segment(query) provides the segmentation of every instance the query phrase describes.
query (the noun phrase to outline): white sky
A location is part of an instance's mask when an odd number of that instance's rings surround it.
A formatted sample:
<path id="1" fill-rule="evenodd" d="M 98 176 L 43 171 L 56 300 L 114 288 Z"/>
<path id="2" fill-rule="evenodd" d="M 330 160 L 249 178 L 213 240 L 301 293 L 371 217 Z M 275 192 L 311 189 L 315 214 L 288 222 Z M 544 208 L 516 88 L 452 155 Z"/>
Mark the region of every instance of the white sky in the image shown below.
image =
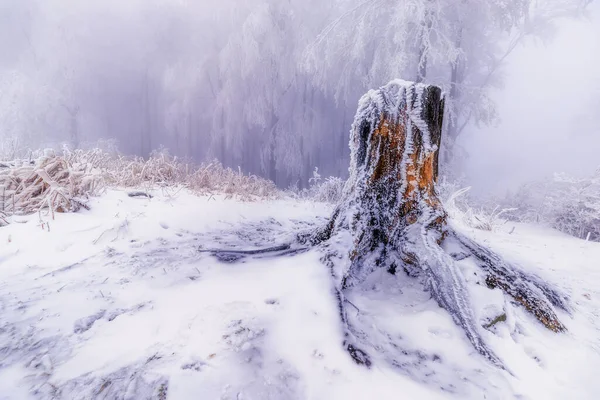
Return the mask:
<path id="1" fill-rule="evenodd" d="M 505 69 L 506 77 L 504 89 L 497 91 L 495 96 L 502 123 L 497 127 L 485 127 L 466 132 L 462 142 L 471 156 L 465 161 L 465 169 L 474 183 L 474 190 L 500 192 L 529 180 L 539 178 L 563 171 L 579 175 L 590 175 L 600 164 L 600 3 L 596 2 L 591 5 L 589 19 L 564 21 L 553 40 L 547 45 L 529 43 L 516 50 L 511 56 Z"/>

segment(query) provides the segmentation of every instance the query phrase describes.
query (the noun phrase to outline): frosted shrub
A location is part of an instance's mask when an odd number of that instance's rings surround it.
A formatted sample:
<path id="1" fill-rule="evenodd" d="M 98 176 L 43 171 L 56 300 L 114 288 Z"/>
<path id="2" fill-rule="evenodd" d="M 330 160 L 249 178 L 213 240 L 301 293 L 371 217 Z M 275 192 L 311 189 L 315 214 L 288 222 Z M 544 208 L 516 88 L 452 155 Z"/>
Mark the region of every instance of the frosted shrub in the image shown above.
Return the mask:
<path id="1" fill-rule="evenodd" d="M 539 223 L 550 226 L 560 231 L 579 238 L 596 241 L 600 241 L 600 168 L 593 176 L 586 178 L 577 178 L 564 174 L 555 174 L 553 178 L 540 182 L 536 182 L 525 185 L 518 190 L 516 194 L 508 197 L 507 202 L 518 207 L 519 211 L 514 217 L 520 221 Z"/>
<path id="2" fill-rule="evenodd" d="M 461 194 L 455 195 L 458 191 L 465 187 L 462 181 L 454 180 L 447 179 L 445 175 L 438 180 L 435 189 L 439 199 L 443 202 L 445 206 L 451 199 L 455 201 L 458 199 L 463 200 L 467 197 L 466 196 L 462 197 L 459 195 Z"/>
<path id="3" fill-rule="evenodd" d="M 309 189 L 298 190 L 297 186 L 288 188 L 288 195 L 318 202 L 337 203 L 341 200 L 346 181 L 336 177 L 330 177 L 322 179 L 320 174 L 318 172 L 318 168 L 314 169 L 312 178 L 309 179 Z"/>
<path id="4" fill-rule="evenodd" d="M 335 177 L 328 177 L 320 183 L 313 186 L 313 194 L 312 198 L 316 201 L 333 203 L 337 203 L 341 200 L 344 187 L 345 181 L 339 178 Z"/>
<path id="5" fill-rule="evenodd" d="M 273 182 L 253 175 L 246 175 L 239 171 L 224 167 L 219 162 L 215 161 L 198 165 L 190 163 L 169 155 L 165 150 L 153 152 L 148 160 L 139 157 L 131 158 L 120 156 L 107 158 L 102 151 L 95 155 L 94 160 L 102 165 L 104 179 L 109 186 L 150 188 L 157 187 L 165 188 L 182 186 L 199 194 L 216 193 L 223 193 L 231 197 L 235 196 L 243 200 L 251 200 L 255 198 L 278 197 L 280 193 Z"/>
<path id="6" fill-rule="evenodd" d="M 471 187 L 463 188 L 450 193 L 450 189 L 454 188 L 456 184 L 446 184 L 443 188 L 447 197 L 443 198 L 444 207 L 450 218 L 471 228 L 489 231 L 494 231 L 507 222 L 503 216 L 516 210 L 515 208 L 502 208 L 498 205 L 492 207 L 481 206 L 476 208 L 471 206 L 466 193 L 470 192 Z"/>

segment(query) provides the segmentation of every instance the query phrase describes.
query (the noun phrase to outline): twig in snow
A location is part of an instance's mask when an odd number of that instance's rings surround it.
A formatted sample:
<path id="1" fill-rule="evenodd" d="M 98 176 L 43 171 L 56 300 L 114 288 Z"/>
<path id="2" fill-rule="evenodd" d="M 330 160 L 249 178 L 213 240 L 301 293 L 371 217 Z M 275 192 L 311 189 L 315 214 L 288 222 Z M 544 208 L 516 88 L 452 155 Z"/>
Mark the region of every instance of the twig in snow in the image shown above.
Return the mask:
<path id="1" fill-rule="evenodd" d="M 154 197 L 150 194 L 146 192 L 138 191 L 128 192 L 128 196 L 132 198 L 137 198 L 144 197 L 150 199 Z"/>
<path id="2" fill-rule="evenodd" d="M 44 277 L 50 276 L 54 276 L 56 273 L 65 272 L 79 266 L 83 264 L 87 261 L 93 257 L 88 257 L 80 261 L 70 265 L 51 272 L 42 275 L 42 279 Z"/>
<path id="3" fill-rule="evenodd" d="M 357 306 L 347 299 L 344 299 L 345 301 L 346 302 L 353 306 L 357 311 L 359 313 L 361 312 L 359 308 Z"/>

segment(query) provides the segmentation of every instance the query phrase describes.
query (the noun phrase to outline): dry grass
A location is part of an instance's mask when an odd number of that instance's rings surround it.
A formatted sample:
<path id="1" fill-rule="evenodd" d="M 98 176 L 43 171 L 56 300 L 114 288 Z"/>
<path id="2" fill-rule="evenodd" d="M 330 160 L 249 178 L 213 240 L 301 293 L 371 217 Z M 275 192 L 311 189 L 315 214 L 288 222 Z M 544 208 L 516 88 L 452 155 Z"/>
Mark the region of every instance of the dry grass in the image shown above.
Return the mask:
<path id="1" fill-rule="evenodd" d="M 82 207 L 86 208 L 88 196 L 96 192 L 100 182 L 99 175 L 92 173 L 85 164 L 71 162 L 67 157 L 57 156 L 50 151 L 32 162 L 15 161 L 11 163 L 2 164 L 3 168 L 0 169 L 0 210 L 4 215 L 33 213 L 46 208 L 52 212 L 66 212 L 77 211 Z M 6 222 L 6 218 L 2 219 Z"/>
<path id="2" fill-rule="evenodd" d="M 216 161 L 198 165 L 184 162 L 163 152 L 154 152 L 148 160 L 139 157 L 131 158 L 120 156 L 112 157 L 103 152 L 95 150 L 91 152 L 80 152 L 82 156 L 89 157 L 91 163 L 102 170 L 102 176 L 106 185 L 112 187 L 149 188 L 167 188 L 184 187 L 198 194 L 225 194 L 229 197 L 234 197 L 244 201 L 251 201 L 257 199 L 279 197 L 280 193 L 273 182 L 253 175 L 246 175 L 241 172 L 226 168 Z"/>
<path id="3" fill-rule="evenodd" d="M 245 201 L 277 197 L 281 195 L 273 182 L 224 167 L 219 162 L 197 165 L 184 162 L 163 152 L 156 152 L 148 159 L 126 157 L 112 154 L 99 149 L 88 150 L 64 151 L 61 155 L 49 150 L 34 160 L 18 160 L 0 163 L 0 225 L 8 223 L 8 215 L 19 214 L 27 214 L 47 210 L 51 213 L 76 211 L 83 207 L 87 208 L 89 197 L 96 195 L 103 189 L 109 187 L 141 188 L 147 190 L 158 188 L 178 190 L 182 188 L 186 188 L 198 194 L 222 194 Z"/>

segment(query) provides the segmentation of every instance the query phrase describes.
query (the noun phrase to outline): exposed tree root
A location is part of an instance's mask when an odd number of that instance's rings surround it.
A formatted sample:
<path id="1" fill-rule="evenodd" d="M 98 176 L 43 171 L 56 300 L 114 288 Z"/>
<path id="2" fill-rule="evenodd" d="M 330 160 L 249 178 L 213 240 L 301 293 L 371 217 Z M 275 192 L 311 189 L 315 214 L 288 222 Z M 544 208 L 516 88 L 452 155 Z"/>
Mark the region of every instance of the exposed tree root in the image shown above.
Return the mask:
<path id="1" fill-rule="evenodd" d="M 459 241 L 462 246 L 479 261 L 478 265 L 487 275 L 485 282 L 489 288 L 499 288 L 514 299 L 518 303 L 531 313 L 545 326 L 553 332 L 561 332 L 566 330 L 565 326 L 561 323 L 552 307 L 552 305 L 570 314 L 570 308 L 567 302 L 567 297 L 536 276 L 528 274 L 509 264 L 500 257 L 484 247 L 453 231 L 451 235 Z"/>
<path id="2" fill-rule="evenodd" d="M 308 250 L 308 247 L 294 246 L 291 244 L 284 244 L 278 246 L 260 249 L 246 250 L 218 249 L 199 249 L 199 253 L 209 253 L 221 261 L 231 263 L 239 261 L 247 257 L 251 256 L 254 258 L 258 258 L 275 257 L 296 255 L 304 252 Z"/>

